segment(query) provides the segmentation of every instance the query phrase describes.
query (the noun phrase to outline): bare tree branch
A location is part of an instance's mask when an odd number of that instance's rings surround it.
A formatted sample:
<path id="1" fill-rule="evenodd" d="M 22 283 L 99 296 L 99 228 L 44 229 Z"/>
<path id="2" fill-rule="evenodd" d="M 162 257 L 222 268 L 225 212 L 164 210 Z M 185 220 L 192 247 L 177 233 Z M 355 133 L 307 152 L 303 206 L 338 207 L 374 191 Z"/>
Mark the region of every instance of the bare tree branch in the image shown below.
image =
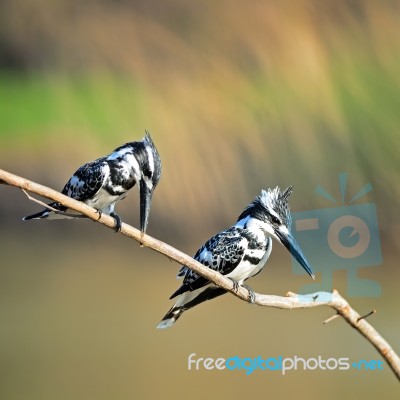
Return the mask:
<path id="1" fill-rule="evenodd" d="M 335 310 L 337 314 L 324 321 L 327 323 L 336 318 L 336 315 L 340 316 L 371 343 L 386 361 L 400 381 L 400 358 L 386 341 L 365 319 L 373 312 L 361 317 L 335 289 L 332 293 L 323 292 L 301 295 L 289 292 L 286 297 L 271 295 L 267 295 L 255 293 L 255 304 L 262 306 L 284 309 L 290 309 L 309 308 L 321 306 L 329 306 Z M 201 264 L 189 256 L 167 244 L 141 232 L 128 224 L 122 223 L 121 234 L 135 239 L 142 245 L 150 248 L 181 264 L 185 265 L 218 286 L 230 292 L 244 301 L 248 301 L 249 291 L 241 286 L 235 292 L 233 282 L 219 273 Z M 49 188 L 0 169 L 0 183 L 8 184 L 50 199 L 84 215 L 89 218 L 113 229 L 115 222 L 113 218 L 103 213 L 100 218 L 97 211 L 81 202 L 75 200 Z"/>

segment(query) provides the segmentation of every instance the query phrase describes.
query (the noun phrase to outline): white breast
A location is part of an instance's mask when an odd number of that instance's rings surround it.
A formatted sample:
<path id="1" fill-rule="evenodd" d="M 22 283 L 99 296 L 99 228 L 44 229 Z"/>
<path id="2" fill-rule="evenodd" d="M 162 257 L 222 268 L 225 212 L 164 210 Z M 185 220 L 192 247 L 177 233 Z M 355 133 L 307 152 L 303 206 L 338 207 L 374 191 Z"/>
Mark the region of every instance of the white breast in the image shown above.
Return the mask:
<path id="1" fill-rule="evenodd" d="M 93 198 L 85 201 L 86 204 L 92 207 L 102 211 L 108 214 L 114 211 L 114 208 L 116 201 L 126 196 L 126 193 L 120 196 L 112 195 L 104 189 L 102 187 Z"/>
<path id="2" fill-rule="evenodd" d="M 240 285 L 247 279 L 259 273 L 266 263 L 270 255 L 272 247 L 272 242 L 271 238 L 268 238 L 267 248 L 266 250 L 256 249 L 250 250 L 245 253 L 249 257 L 253 257 L 261 259 L 258 264 L 254 264 L 247 260 L 242 260 L 236 268 L 231 273 L 226 276 L 236 280 Z"/>

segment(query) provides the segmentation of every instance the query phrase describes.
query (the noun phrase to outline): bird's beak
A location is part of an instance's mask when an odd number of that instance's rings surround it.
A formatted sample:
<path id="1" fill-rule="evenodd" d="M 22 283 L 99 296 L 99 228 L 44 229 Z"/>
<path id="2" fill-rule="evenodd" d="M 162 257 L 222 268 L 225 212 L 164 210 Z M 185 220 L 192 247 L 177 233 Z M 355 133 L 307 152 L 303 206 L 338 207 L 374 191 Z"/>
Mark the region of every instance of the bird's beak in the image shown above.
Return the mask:
<path id="1" fill-rule="evenodd" d="M 292 235 L 289 231 L 283 231 L 279 229 L 275 231 L 276 235 L 284 246 L 289 250 L 292 255 L 310 276 L 315 280 L 315 276 L 308 262 L 305 258 L 298 244 Z"/>
<path id="2" fill-rule="evenodd" d="M 152 190 L 148 188 L 145 181 L 142 178 L 140 181 L 140 228 L 142 233 L 145 233 L 147 228 L 148 221 L 151 203 L 152 195 Z"/>

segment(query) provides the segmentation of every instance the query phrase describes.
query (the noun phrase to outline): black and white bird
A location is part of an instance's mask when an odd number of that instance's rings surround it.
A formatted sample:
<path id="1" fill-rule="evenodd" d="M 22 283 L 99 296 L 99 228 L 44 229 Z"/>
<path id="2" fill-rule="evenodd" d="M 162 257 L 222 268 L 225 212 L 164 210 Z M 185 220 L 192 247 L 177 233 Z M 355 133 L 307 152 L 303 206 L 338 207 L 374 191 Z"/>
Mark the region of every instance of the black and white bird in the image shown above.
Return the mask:
<path id="1" fill-rule="evenodd" d="M 98 210 L 100 215 L 104 212 L 116 219 L 116 231 L 121 229 L 121 219 L 114 211 L 116 202 L 126 197 L 129 191 L 137 182 L 140 190 L 140 228 L 142 232 L 146 232 L 153 192 L 159 181 L 162 169 L 160 156 L 147 130 L 145 136 L 141 141 L 129 142 L 117 148 L 110 154 L 85 164 L 76 171 L 65 185 L 61 193 L 82 202 Z M 48 205 L 57 211 L 46 209 L 38 213 L 27 216 L 22 220 L 39 219 L 55 219 L 80 217 L 80 214 L 71 214 L 67 208 L 59 203 L 53 202 Z"/>
<path id="2" fill-rule="evenodd" d="M 197 261 L 210 268 L 219 272 L 234 281 L 236 287 L 243 284 L 246 280 L 258 274 L 265 265 L 270 255 L 272 247 L 272 236 L 288 249 L 294 257 L 314 280 L 314 274 L 297 243 L 290 232 L 291 218 L 288 202 L 288 198 L 292 192 L 292 186 L 282 192 L 278 187 L 274 189 L 263 190 L 245 209 L 239 217 L 235 225 L 219 233 L 207 241 L 197 252 L 194 257 Z M 183 265 L 177 277 L 184 277 L 182 287 L 173 293 L 170 299 L 177 297 L 176 303 L 167 313 L 157 327 L 161 329 L 167 328 L 173 325 L 183 312 L 201 303 L 226 293 L 224 289 L 219 288 L 205 278 Z M 247 287 L 249 291 L 249 300 L 254 302 L 254 293 Z"/>

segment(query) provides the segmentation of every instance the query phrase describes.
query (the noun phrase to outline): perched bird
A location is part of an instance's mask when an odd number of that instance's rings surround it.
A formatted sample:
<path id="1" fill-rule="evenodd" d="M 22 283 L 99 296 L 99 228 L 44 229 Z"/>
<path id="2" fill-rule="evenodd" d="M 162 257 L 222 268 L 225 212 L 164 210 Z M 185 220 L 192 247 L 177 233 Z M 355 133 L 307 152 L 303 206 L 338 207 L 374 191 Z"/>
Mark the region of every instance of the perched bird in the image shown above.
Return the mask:
<path id="1" fill-rule="evenodd" d="M 121 219 L 114 211 L 116 202 L 126 197 L 129 190 L 138 182 L 140 190 L 140 228 L 142 232 L 146 231 L 153 192 L 159 181 L 162 169 L 160 156 L 147 130 L 145 136 L 141 141 L 129 142 L 117 148 L 110 154 L 85 164 L 76 171 L 65 185 L 61 193 L 82 202 L 98 210 L 99 214 L 103 212 L 115 218 L 117 231 L 121 229 Z M 55 211 L 47 209 L 35 214 L 27 216 L 22 220 L 42 219 L 76 218 L 82 215 L 69 213 L 67 208 L 59 203 L 55 202 L 49 204 Z"/>
<path id="2" fill-rule="evenodd" d="M 288 202 L 288 198 L 292 192 L 292 186 L 283 191 L 277 187 L 273 189 L 263 190 L 245 209 L 238 218 L 236 224 L 212 237 L 198 250 L 194 257 L 197 261 L 210 268 L 219 272 L 232 280 L 237 288 L 250 278 L 258 274 L 266 264 L 272 249 L 272 236 L 285 246 L 304 269 L 314 280 L 314 275 L 300 248 L 290 232 L 291 218 Z M 183 265 L 177 277 L 184 277 L 182 286 L 171 295 L 170 299 L 177 297 L 176 303 L 167 313 L 157 327 L 163 329 L 173 325 L 183 312 L 201 303 L 226 293 L 224 289 L 220 288 Z M 250 301 L 254 303 L 254 292 L 248 287 Z"/>

